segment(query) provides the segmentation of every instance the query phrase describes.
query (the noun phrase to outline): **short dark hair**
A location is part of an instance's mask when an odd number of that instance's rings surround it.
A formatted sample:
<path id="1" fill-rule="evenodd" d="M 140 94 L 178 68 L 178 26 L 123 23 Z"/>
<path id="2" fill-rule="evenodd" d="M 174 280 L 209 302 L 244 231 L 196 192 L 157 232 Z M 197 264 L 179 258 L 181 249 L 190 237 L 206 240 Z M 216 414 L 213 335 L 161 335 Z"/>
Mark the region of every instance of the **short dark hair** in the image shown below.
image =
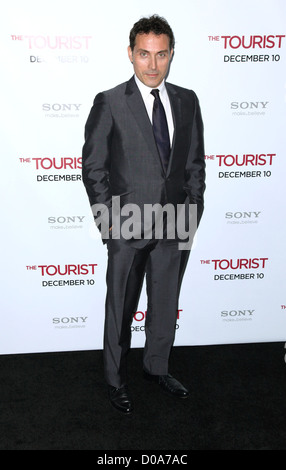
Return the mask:
<path id="1" fill-rule="evenodd" d="M 157 15 L 153 15 L 151 16 L 142 18 L 134 24 L 132 29 L 131 29 L 129 37 L 130 45 L 131 50 L 133 51 L 135 44 L 137 34 L 146 34 L 153 33 L 157 35 L 166 34 L 169 38 L 169 42 L 170 50 L 174 48 L 175 44 L 175 40 L 173 32 L 168 22 L 164 18 Z"/>

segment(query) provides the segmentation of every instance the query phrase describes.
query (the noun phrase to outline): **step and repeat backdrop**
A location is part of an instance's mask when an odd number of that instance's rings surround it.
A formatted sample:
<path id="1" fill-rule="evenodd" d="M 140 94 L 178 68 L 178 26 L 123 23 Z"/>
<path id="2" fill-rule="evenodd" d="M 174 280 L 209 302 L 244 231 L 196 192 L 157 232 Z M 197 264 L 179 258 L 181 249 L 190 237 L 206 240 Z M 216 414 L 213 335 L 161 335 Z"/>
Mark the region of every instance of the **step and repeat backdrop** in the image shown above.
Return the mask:
<path id="1" fill-rule="evenodd" d="M 5 0 L 2 6 L 0 23 L 1 57 L 1 309 L 0 354 L 101 349 L 104 318 L 106 252 L 95 226 L 81 177 L 81 154 L 84 136 L 84 125 L 96 94 L 129 79 L 133 73 L 127 54 L 129 30 L 140 17 L 156 13 L 166 18 L 174 30 L 176 41 L 175 54 L 168 81 L 195 90 L 199 98 L 204 119 L 207 184 L 204 215 L 197 234 L 182 288 L 177 324 L 175 345 L 198 345 L 286 341 L 285 241 L 286 237 L 285 199 L 286 193 L 286 6 L 285 0 L 181 0 L 176 3 L 170 0 L 146 0 L 143 4 L 129 0 L 102 2 L 98 0 L 64 1 Z M 143 347 L 146 297 L 144 289 L 132 325 L 132 347 Z"/>

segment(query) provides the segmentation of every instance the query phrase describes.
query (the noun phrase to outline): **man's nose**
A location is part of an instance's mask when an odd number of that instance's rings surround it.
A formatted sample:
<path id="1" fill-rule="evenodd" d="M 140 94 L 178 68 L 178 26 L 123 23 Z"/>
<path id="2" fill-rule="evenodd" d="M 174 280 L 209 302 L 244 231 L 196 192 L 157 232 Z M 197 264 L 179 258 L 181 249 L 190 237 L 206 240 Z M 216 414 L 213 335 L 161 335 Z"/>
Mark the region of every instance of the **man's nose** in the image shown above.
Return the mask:
<path id="1" fill-rule="evenodd" d="M 150 56 L 150 68 L 154 70 L 156 69 L 156 57 L 154 56 Z"/>

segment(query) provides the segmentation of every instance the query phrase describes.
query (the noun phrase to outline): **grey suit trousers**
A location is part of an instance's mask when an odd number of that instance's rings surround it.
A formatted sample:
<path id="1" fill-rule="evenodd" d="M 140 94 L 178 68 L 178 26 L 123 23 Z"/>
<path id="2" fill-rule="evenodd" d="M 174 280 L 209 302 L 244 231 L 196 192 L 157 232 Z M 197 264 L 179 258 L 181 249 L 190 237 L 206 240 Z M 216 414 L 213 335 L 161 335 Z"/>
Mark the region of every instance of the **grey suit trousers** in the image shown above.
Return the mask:
<path id="1" fill-rule="evenodd" d="M 130 348 L 131 338 L 131 324 L 138 305 L 144 279 L 146 274 L 147 300 L 147 312 L 145 322 L 145 332 L 146 340 L 143 355 L 143 369 L 151 374 L 164 375 L 168 373 L 168 364 L 170 352 L 174 341 L 180 289 L 189 255 L 189 250 L 178 250 L 178 243 L 170 240 L 150 240 L 146 246 L 140 248 L 121 240 L 111 239 L 107 242 L 108 254 L 106 310 L 104 336 L 104 363 L 105 377 L 108 384 L 118 388 L 126 384 L 127 380 L 127 355 Z"/>

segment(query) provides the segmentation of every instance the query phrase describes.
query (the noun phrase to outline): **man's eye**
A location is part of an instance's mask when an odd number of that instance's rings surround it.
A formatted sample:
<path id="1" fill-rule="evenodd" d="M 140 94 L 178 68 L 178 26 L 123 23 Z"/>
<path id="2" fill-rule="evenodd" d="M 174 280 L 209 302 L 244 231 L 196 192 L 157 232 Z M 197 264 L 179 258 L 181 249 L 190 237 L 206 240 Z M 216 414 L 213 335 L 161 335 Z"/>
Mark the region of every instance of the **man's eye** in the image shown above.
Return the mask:
<path id="1" fill-rule="evenodd" d="M 140 53 L 141 57 L 147 57 L 147 53 L 143 52 Z"/>

